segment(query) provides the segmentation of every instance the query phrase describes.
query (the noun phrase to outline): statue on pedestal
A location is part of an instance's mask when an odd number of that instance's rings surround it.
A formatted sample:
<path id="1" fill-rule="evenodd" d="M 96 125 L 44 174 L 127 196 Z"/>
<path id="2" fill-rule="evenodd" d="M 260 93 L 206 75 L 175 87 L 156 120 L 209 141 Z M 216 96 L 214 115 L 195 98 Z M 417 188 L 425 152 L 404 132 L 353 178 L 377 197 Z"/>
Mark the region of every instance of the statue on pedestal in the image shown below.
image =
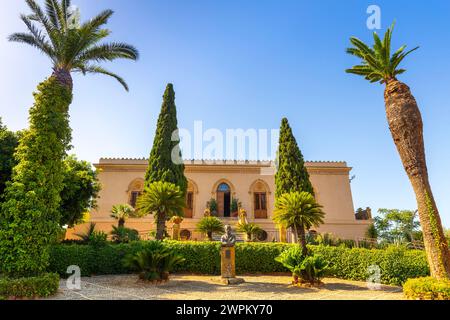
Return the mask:
<path id="1" fill-rule="evenodd" d="M 230 225 L 226 225 L 225 228 L 225 233 L 221 238 L 221 242 L 223 247 L 234 247 L 236 242 L 236 238 L 235 235 L 232 234 L 232 229 Z"/>
<path id="2" fill-rule="evenodd" d="M 227 285 L 234 285 L 239 284 L 244 282 L 244 280 L 236 277 L 236 273 L 235 268 L 236 264 L 235 257 L 235 252 L 236 236 L 232 233 L 232 229 L 230 225 L 225 225 L 225 234 L 221 238 L 221 245 L 222 243 L 221 252 L 221 282 Z"/>

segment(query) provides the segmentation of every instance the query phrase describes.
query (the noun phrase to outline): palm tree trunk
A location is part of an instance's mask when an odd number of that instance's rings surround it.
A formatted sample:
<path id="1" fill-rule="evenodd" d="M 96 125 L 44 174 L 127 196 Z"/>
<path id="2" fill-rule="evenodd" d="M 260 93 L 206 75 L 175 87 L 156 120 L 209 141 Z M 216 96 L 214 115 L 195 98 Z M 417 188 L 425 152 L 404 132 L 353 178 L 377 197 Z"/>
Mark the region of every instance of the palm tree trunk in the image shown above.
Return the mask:
<path id="1" fill-rule="evenodd" d="M 159 213 L 157 217 L 157 227 L 156 240 L 162 241 L 164 238 L 165 229 L 166 215 L 165 213 Z"/>
<path id="2" fill-rule="evenodd" d="M 447 242 L 444 235 L 440 217 L 432 192 L 428 177 L 423 136 L 423 124 L 421 114 L 416 102 L 407 85 L 395 79 L 387 82 L 385 94 L 386 113 L 391 133 L 406 172 L 409 178 L 415 193 L 424 238 L 424 242 L 431 273 L 432 276 L 438 279 L 450 278 L 450 255 Z"/>
<path id="3" fill-rule="evenodd" d="M 119 228 L 123 228 L 125 223 L 125 219 L 121 218 L 118 220 L 118 226 Z"/>
<path id="4" fill-rule="evenodd" d="M 55 77 L 61 85 L 62 85 L 68 88 L 72 91 L 73 87 L 73 81 L 71 76 L 70 71 L 67 70 L 63 68 L 54 67 L 52 77 Z"/>
<path id="5" fill-rule="evenodd" d="M 295 227 L 297 234 L 298 241 L 302 248 L 302 254 L 305 256 L 307 256 L 308 252 L 306 241 L 305 230 L 302 224 L 297 226 L 295 226 Z"/>
<path id="6" fill-rule="evenodd" d="M 213 240 L 212 236 L 212 232 L 207 232 L 207 236 L 209 241 L 212 241 Z"/>

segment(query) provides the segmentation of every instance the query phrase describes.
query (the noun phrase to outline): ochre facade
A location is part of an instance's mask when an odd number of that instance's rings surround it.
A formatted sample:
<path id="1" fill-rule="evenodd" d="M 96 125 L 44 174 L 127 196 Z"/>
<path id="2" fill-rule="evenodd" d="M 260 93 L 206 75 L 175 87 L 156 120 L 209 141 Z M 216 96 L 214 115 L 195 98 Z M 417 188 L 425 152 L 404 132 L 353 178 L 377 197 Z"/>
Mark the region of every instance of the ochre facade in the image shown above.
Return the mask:
<path id="1" fill-rule="evenodd" d="M 234 226 L 238 223 L 238 218 L 231 208 L 231 199 L 238 199 L 242 208 L 247 211 L 247 220 L 260 225 L 267 233 L 266 241 L 280 241 L 279 229 L 272 221 L 275 198 L 275 169 L 272 162 L 226 161 L 185 161 L 185 174 L 189 181 L 189 185 L 186 203 L 185 218 L 181 225 L 181 238 L 193 240 L 203 240 L 205 236 L 195 231 L 197 222 L 203 217 L 207 202 L 211 199 L 216 199 L 218 206 L 217 214 L 227 224 Z M 320 233 L 331 233 L 341 238 L 350 239 L 363 238 L 371 220 L 356 220 L 349 178 L 350 169 L 345 162 L 307 162 L 306 166 L 312 182 L 317 200 L 322 206 L 326 215 L 324 224 L 314 230 Z M 143 190 L 145 173 L 148 165 L 148 160 L 126 159 L 102 159 L 94 166 L 100 170 L 99 177 L 102 187 L 99 197 L 97 208 L 90 213 L 90 220 L 96 223 L 97 230 L 111 232 L 111 226 L 118 223 L 110 217 L 112 205 L 127 203 L 134 205 L 136 199 Z M 152 216 L 127 220 L 126 227 L 136 229 L 144 236 L 154 229 L 154 220 Z M 86 225 L 82 225 L 68 231 L 69 238 L 76 232 L 82 232 Z M 287 237 L 288 241 L 292 240 L 293 235 L 288 232 Z M 170 235 L 172 226 L 168 221 L 168 230 Z"/>

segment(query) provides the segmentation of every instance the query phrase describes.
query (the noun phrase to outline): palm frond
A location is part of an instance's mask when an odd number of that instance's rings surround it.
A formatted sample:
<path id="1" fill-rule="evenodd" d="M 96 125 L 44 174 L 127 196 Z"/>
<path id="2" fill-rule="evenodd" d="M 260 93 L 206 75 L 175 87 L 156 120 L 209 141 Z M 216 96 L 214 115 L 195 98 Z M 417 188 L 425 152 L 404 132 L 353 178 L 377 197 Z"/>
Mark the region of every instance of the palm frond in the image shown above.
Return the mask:
<path id="1" fill-rule="evenodd" d="M 58 13 L 59 9 L 58 4 L 55 0 L 46 0 L 45 3 L 46 7 L 46 11 L 47 17 L 48 17 L 50 22 L 52 23 L 53 27 L 57 29 L 60 28 L 60 25 L 58 17 Z"/>
<path id="2" fill-rule="evenodd" d="M 112 61 L 119 58 L 123 58 L 137 61 L 139 54 L 136 48 L 127 44 L 121 43 L 111 43 L 109 44 L 105 44 L 94 46 L 81 53 L 76 59 L 78 61 L 82 63 L 93 61 L 97 62 L 102 61 Z"/>
<path id="3" fill-rule="evenodd" d="M 129 91 L 129 88 L 125 80 L 116 74 L 105 69 L 99 66 L 94 65 L 86 66 L 85 67 L 80 65 L 80 66 L 73 71 L 79 71 L 83 73 L 84 75 L 89 73 L 92 74 L 101 74 L 109 76 L 114 78 L 123 86 L 126 91 Z"/>
<path id="4" fill-rule="evenodd" d="M 346 72 L 362 76 L 371 82 L 376 82 L 385 83 L 390 80 L 395 79 L 397 75 L 404 73 L 406 69 L 397 69 L 399 65 L 404 59 L 408 55 L 419 48 L 419 46 L 407 52 L 404 52 L 406 46 L 401 46 L 391 57 L 391 49 L 392 35 L 395 24 L 394 22 L 385 34 L 382 41 L 375 31 L 373 35 L 374 42 L 373 49 L 356 37 L 351 37 L 350 41 L 353 46 L 352 48 L 348 48 L 346 52 L 351 55 L 358 57 L 362 60 L 362 64 L 346 70 Z"/>

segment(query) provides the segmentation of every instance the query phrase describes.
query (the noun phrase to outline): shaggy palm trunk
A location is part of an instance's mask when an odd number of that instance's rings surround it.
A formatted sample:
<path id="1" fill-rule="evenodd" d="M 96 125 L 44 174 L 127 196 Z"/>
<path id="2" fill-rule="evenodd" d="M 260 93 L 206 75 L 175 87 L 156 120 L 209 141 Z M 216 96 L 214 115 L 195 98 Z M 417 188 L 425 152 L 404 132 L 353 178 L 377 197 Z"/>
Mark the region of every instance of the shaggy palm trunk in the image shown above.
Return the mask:
<path id="1" fill-rule="evenodd" d="M 303 256 L 307 256 L 308 254 L 308 252 L 306 240 L 305 230 L 303 225 L 299 225 L 295 227 L 297 234 L 298 241 L 302 248 L 302 252 Z"/>
<path id="2" fill-rule="evenodd" d="M 450 255 L 447 242 L 445 238 L 438 210 L 433 196 L 428 177 L 423 136 L 423 124 L 421 115 L 415 99 L 412 95 L 408 86 L 400 81 L 393 79 L 387 83 L 385 91 L 385 100 L 387 117 L 391 133 L 406 172 L 410 180 L 415 193 L 427 256 L 430 267 L 431 275 L 438 279 L 450 278 Z"/>
<path id="3" fill-rule="evenodd" d="M 118 226 L 119 228 L 123 228 L 125 224 L 125 220 L 124 218 L 120 218 L 118 221 Z"/>
<path id="4" fill-rule="evenodd" d="M 207 232 L 207 236 L 209 241 L 212 241 L 213 240 L 212 236 L 212 232 Z"/>
<path id="5" fill-rule="evenodd" d="M 37 91 L 34 95 L 35 102 L 29 113 L 30 126 L 21 139 L 15 155 L 18 165 L 14 168 L 11 181 L 5 192 L 5 199 L 0 211 L 0 272 L 17 277 L 38 275 L 46 271 L 49 261 L 48 245 L 57 240 L 60 229 L 60 206 L 64 175 L 63 160 L 70 145 L 71 135 L 68 112 L 72 97 L 71 74 L 63 70 L 55 70 L 51 77 L 39 85 Z"/>
<path id="6" fill-rule="evenodd" d="M 166 214 L 164 213 L 159 213 L 157 217 L 157 227 L 156 240 L 162 241 L 163 240 L 164 240 L 165 227 L 167 226 L 165 225 L 166 219 Z"/>

